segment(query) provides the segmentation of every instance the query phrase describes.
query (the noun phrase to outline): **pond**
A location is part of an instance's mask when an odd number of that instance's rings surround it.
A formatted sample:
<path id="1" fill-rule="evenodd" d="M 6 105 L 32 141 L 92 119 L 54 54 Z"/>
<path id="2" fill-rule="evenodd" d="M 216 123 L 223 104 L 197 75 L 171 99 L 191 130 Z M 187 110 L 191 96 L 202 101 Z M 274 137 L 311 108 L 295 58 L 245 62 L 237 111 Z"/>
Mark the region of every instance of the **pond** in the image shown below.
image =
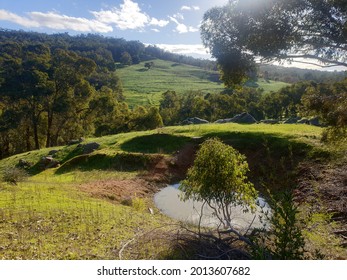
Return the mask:
<path id="1" fill-rule="evenodd" d="M 202 202 L 197 201 L 190 199 L 186 201 L 182 201 L 179 196 L 183 193 L 178 188 L 180 184 L 173 184 L 175 185 L 170 185 L 163 189 L 155 195 L 154 200 L 156 206 L 164 214 L 174 219 L 191 224 L 198 225 L 201 217 L 201 226 L 214 228 L 218 226 L 219 222 L 217 218 L 213 214 L 213 209 Z M 232 223 L 234 227 L 240 230 L 247 229 L 251 226 L 253 228 L 261 228 L 264 226 L 261 220 L 265 220 L 265 215 L 263 212 L 270 211 L 270 208 L 264 198 L 258 197 L 256 201 L 257 206 L 255 213 L 248 212 L 244 213 L 244 209 L 240 206 L 235 206 L 231 207 L 232 219 Z M 201 215 L 201 209 L 203 214 L 202 217 Z"/>

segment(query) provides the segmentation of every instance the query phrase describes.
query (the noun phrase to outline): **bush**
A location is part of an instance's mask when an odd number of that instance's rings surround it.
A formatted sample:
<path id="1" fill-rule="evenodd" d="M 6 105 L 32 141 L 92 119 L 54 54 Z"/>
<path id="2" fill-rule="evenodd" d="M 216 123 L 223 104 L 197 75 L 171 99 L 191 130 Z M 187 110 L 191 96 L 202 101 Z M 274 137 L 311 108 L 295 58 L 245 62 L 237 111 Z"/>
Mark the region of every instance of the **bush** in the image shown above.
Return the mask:
<path id="1" fill-rule="evenodd" d="M 2 180 L 5 182 L 16 185 L 19 182 L 24 181 L 27 177 L 28 175 L 25 170 L 19 168 L 13 167 L 12 167 L 4 170 L 2 174 Z"/>
<path id="2" fill-rule="evenodd" d="M 255 207 L 255 201 L 257 197 L 257 192 L 252 184 L 248 179 L 246 174 L 249 170 L 245 156 L 241 154 L 233 148 L 223 143 L 218 139 L 209 139 L 202 144 L 200 149 L 197 154 L 194 164 L 188 171 L 186 180 L 182 181 L 180 188 L 184 194 L 184 199 L 192 198 L 199 201 L 203 201 L 210 205 L 214 204 L 213 208 L 216 216 L 226 228 L 231 227 L 231 219 L 230 207 L 236 205 L 242 205 L 246 209 Z"/>

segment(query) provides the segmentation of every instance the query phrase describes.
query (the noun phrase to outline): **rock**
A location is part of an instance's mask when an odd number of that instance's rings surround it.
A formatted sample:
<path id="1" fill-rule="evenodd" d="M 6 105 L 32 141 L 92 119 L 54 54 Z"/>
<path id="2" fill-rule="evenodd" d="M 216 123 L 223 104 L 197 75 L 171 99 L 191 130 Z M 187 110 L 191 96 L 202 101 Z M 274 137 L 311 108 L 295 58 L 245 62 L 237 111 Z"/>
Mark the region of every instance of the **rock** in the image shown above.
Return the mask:
<path id="1" fill-rule="evenodd" d="M 309 124 L 309 120 L 307 118 L 303 118 L 301 119 L 296 123 L 301 124 Z"/>
<path id="2" fill-rule="evenodd" d="M 287 119 L 282 123 L 287 124 L 296 124 L 300 118 L 298 117 L 291 117 Z"/>
<path id="3" fill-rule="evenodd" d="M 45 156 L 47 157 L 42 157 L 40 161 L 40 165 L 42 169 L 46 169 L 58 167 L 60 165 L 59 161 L 55 160 L 54 158 L 50 156 Z"/>
<path id="4" fill-rule="evenodd" d="M 184 122 L 183 120 L 181 124 L 184 125 L 192 125 L 193 123 L 193 122 L 186 120 L 184 120 Z"/>
<path id="5" fill-rule="evenodd" d="M 183 124 L 202 124 L 209 123 L 208 121 L 197 117 L 192 117 L 194 118 L 188 118 L 181 123 Z"/>
<path id="6" fill-rule="evenodd" d="M 226 119 L 219 119 L 217 120 L 213 123 L 221 124 L 222 123 L 226 123 Z"/>
<path id="7" fill-rule="evenodd" d="M 257 122 L 255 118 L 253 116 L 246 112 L 243 112 L 243 113 L 235 115 L 233 118 L 230 119 L 226 119 L 225 118 L 226 122 L 231 122 L 243 124 L 252 124 Z"/>
<path id="8" fill-rule="evenodd" d="M 269 119 L 265 120 L 261 120 L 261 123 L 268 124 L 278 124 L 279 122 L 279 120 L 273 119 Z"/>
<path id="9" fill-rule="evenodd" d="M 318 117 L 314 117 L 316 118 L 312 118 L 309 120 L 309 124 L 315 126 L 321 126 L 321 125 L 319 121 Z"/>
<path id="10" fill-rule="evenodd" d="M 233 123 L 248 124 L 252 124 L 257 122 L 255 118 L 253 116 L 246 112 L 243 112 L 243 113 L 235 115 L 233 118 L 221 119 L 216 120 L 214 123 Z"/>
<path id="11" fill-rule="evenodd" d="M 91 153 L 96 150 L 100 147 L 100 144 L 96 142 L 91 142 L 89 143 L 88 143 L 82 146 L 83 150 L 83 154 L 87 154 Z"/>

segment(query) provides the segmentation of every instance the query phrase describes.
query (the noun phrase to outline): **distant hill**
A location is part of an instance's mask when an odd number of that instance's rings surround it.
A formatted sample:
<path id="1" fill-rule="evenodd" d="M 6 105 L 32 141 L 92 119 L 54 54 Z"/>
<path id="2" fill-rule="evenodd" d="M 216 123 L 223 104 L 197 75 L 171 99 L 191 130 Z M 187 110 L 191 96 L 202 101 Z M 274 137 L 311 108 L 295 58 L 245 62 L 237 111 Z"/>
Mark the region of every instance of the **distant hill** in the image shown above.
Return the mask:
<path id="1" fill-rule="evenodd" d="M 201 91 L 207 93 L 214 93 L 223 91 L 225 89 L 223 84 L 219 79 L 219 75 L 218 71 L 210 70 L 206 70 L 200 67 L 177 63 L 166 60 L 155 59 L 151 61 L 155 64 L 149 69 L 145 68 L 144 63 L 137 64 L 120 68 L 116 70 L 123 84 L 125 100 L 130 106 L 141 105 L 158 105 L 162 94 L 168 90 L 173 90 L 181 94 L 191 91 Z M 276 91 L 290 84 L 279 81 L 260 79 L 258 81 L 246 84 L 247 86 L 264 89 L 264 92 Z"/>
<path id="2" fill-rule="evenodd" d="M 260 65 L 258 71 L 258 76 L 261 77 L 277 81 L 282 81 L 288 83 L 295 83 L 305 81 L 311 81 L 319 83 L 333 82 L 340 81 L 347 77 L 347 71 L 343 72 L 344 71 L 325 71 L 308 69 L 304 69 L 293 67 L 287 67 L 272 65 Z"/>

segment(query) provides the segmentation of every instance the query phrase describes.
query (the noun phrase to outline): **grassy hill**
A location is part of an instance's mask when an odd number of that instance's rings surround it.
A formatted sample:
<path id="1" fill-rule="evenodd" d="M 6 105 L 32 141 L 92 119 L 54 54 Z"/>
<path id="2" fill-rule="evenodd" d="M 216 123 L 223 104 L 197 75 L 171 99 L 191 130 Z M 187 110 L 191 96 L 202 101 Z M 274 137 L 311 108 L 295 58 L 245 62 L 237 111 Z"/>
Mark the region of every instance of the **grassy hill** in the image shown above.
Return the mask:
<path id="1" fill-rule="evenodd" d="M 162 94 L 168 90 L 173 90 L 181 94 L 191 90 L 195 91 L 199 90 L 203 92 L 210 93 L 220 92 L 224 90 L 224 86 L 219 80 L 219 74 L 215 71 L 208 71 L 198 67 L 161 60 L 153 60 L 155 66 L 149 70 L 145 68 L 143 63 L 118 69 L 117 73 L 121 79 L 123 84 L 126 101 L 130 106 L 143 105 L 158 105 Z M 273 81 L 266 81 L 260 78 L 257 83 L 252 84 L 252 86 L 263 88 L 265 92 L 275 91 L 289 84 L 286 83 Z"/>
<path id="2" fill-rule="evenodd" d="M 17 165 L 21 158 L 34 164 L 29 170 L 31 174 L 27 180 L 15 185 L 0 181 L 0 241 L 2 245 L 0 252 L 0 259 L 116 259 L 120 258 L 141 259 L 176 258 L 181 256 L 172 251 L 172 243 L 175 239 L 178 225 L 155 209 L 151 197 L 152 193 L 165 182 L 163 178 L 174 180 L 169 170 L 181 167 L 176 160 L 186 157 L 188 153 L 185 147 L 196 147 L 205 139 L 212 137 L 218 137 L 246 154 L 250 167 L 250 177 L 259 190 L 264 183 L 274 191 L 287 187 L 300 162 L 312 159 L 319 162 L 328 160 L 333 154 L 319 142 L 321 128 L 304 125 L 268 125 L 208 124 L 187 126 L 167 127 L 152 131 L 134 132 L 107 136 L 100 138 L 86 139 L 84 143 L 94 141 L 100 143 L 100 148 L 92 153 L 84 155 L 78 145 L 56 147 L 57 152 L 54 157 L 62 163 L 59 167 L 45 170 L 38 168 L 37 164 L 52 148 L 29 152 L 11 157 L 0 161 L 0 169 L 1 173 Z M 312 240 L 318 239 L 319 246 L 326 246 L 326 236 L 311 230 L 309 233 Z M 338 256 L 340 251 L 334 247 L 333 252 L 334 256 Z M 148 207 L 154 208 L 154 214 L 149 213 Z"/>

